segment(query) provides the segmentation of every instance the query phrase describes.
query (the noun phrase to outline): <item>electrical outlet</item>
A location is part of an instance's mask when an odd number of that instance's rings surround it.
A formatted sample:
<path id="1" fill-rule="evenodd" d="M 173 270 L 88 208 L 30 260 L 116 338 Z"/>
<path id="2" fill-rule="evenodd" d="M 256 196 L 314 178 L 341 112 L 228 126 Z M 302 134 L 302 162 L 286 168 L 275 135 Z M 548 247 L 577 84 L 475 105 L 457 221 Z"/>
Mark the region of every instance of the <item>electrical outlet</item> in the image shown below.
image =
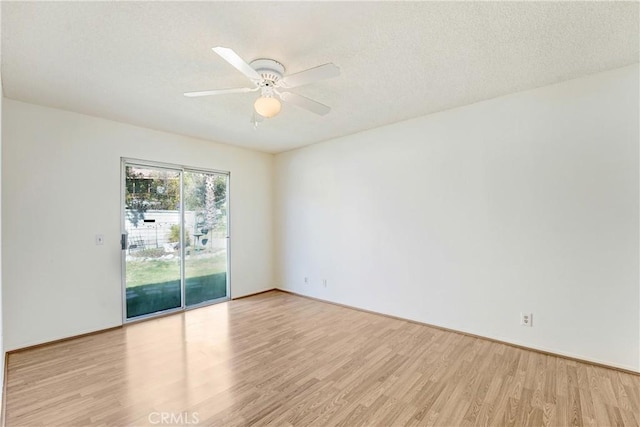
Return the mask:
<path id="1" fill-rule="evenodd" d="M 95 244 L 98 245 L 103 245 L 104 243 L 104 236 L 102 234 L 99 234 L 95 235 Z"/>
<path id="2" fill-rule="evenodd" d="M 325 287 L 326 289 L 327 285 L 327 279 L 323 279 L 322 284 L 323 282 L 323 287 Z"/>
<path id="3" fill-rule="evenodd" d="M 523 327 L 524 326 L 532 327 L 533 316 L 532 313 L 521 313 L 520 316 L 520 323 Z"/>

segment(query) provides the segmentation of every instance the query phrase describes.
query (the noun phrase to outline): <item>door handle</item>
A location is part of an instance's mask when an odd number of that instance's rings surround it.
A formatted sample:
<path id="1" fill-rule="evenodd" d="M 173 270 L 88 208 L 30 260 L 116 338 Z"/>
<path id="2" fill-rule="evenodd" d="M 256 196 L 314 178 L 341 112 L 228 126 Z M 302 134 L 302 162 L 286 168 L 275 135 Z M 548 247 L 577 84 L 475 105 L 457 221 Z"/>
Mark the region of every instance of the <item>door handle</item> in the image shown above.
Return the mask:
<path id="1" fill-rule="evenodd" d="M 121 233 L 121 248 L 122 250 L 126 250 L 127 248 L 127 233 L 123 233 L 122 235 Z"/>

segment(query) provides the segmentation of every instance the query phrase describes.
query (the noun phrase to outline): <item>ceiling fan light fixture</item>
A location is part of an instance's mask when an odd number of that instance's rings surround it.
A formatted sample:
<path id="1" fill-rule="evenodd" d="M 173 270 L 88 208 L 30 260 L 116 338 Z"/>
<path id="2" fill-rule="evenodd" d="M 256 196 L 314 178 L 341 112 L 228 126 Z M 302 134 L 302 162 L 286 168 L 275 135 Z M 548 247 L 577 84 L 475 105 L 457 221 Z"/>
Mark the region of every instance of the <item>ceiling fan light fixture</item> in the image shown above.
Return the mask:
<path id="1" fill-rule="evenodd" d="M 261 96 L 256 100 L 254 104 L 254 108 L 257 113 L 263 117 L 267 118 L 271 118 L 275 116 L 280 112 L 281 108 L 281 102 L 277 98 L 269 96 Z"/>

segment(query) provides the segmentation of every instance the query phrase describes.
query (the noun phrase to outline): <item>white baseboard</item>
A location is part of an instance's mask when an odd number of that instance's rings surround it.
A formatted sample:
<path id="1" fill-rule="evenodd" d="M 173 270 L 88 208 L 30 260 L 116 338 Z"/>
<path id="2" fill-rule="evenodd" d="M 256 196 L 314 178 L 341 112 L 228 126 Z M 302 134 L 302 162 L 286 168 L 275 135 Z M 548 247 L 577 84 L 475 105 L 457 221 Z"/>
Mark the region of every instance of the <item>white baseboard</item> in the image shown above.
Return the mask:
<path id="1" fill-rule="evenodd" d="M 269 287 L 265 288 L 261 289 L 263 290 L 259 290 L 244 294 L 238 295 L 232 295 L 230 299 L 233 300 L 244 298 L 275 290 L 279 289 L 278 288 L 272 287 Z"/>

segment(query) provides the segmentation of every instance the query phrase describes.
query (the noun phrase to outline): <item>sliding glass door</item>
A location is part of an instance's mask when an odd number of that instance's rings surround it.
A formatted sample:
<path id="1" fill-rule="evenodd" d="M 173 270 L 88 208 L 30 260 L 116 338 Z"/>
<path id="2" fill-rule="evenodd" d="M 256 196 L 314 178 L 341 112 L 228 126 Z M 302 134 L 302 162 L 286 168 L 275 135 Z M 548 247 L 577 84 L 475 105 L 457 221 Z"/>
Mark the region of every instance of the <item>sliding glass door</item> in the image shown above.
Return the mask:
<path id="1" fill-rule="evenodd" d="M 149 316 L 228 299 L 229 291 L 227 246 L 228 242 L 227 202 L 228 198 L 228 174 L 216 172 L 191 170 L 179 167 L 123 160 L 123 230 L 122 241 L 126 320 Z"/>
<path id="2" fill-rule="evenodd" d="M 125 203 L 124 216 L 126 236 L 125 261 L 126 295 L 126 310 L 128 318 L 174 309 L 182 306 L 181 278 L 180 233 L 182 223 L 180 209 L 180 199 L 181 175 L 180 171 L 155 167 L 139 166 L 127 164 L 125 168 Z"/>
<path id="3" fill-rule="evenodd" d="M 184 171 L 185 237 L 186 241 L 184 261 L 185 287 L 185 304 L 189 306 L 226 297 L 227 293 L 227 176 L 211 173 Z"/>

